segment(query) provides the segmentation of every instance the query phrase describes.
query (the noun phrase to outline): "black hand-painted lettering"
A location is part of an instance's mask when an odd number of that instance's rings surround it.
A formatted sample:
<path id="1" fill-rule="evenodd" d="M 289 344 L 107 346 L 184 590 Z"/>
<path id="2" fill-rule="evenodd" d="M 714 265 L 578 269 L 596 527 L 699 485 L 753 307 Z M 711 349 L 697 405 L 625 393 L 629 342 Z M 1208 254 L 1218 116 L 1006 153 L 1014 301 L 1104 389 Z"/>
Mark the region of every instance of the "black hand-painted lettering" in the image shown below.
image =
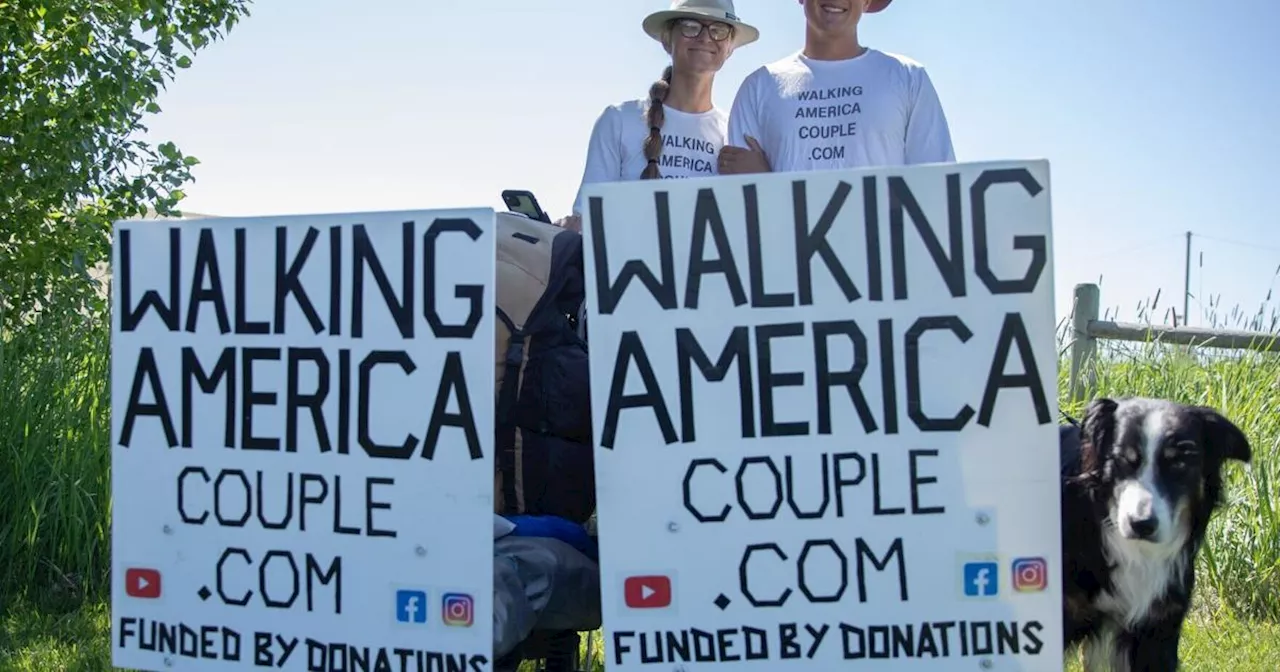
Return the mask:
<path id="1" fill-rule="evenodd" d="M 235 330 L 237 334 L 252 334 L 257 335 L 269 333 L 269 324 L 264 321 L 251 322 L 248 318 L 248 305 L 249 283 L 247 278 L 248 266 L 248 257 L 246 231 L 244 227 L 234 228 L 235 250 L 235 318 L 236 326 Z"/>
<path id="2" fill-rule="evenodd" d="M 194 333 L 197 329 L 198 315 L 201 303 L 210 302 L 213 306 L 221 334 L 230 332 L 230 327 L 212 230 L 208 228 L 201 228 L 187 310 L 186 332 Z M 175 256 L 171 261 L 171 268 L 179 267 L 178 260 Z M 205 286 L 207 280 L 209 287 Z"/>
<path id="3" fill-rule="evenodd" d="M 219 525 L 226 527 L 243 527 L 251 517 L 253 501 L 249 479 L 243 471 L 238 469 L 222 470 L 214 480 L 214 515 Z M 233 493 L 243 497 L 243 510 L 238 513 L 236 518 L 229 516 L 224 508 L 224 484 L 228 478 L 239 479 L 240 487 L 231 486 Z"/>
<path id="4" fill-rule="evenodd" d="M 856 301 L 861 295 L 826 238 L 853 187 L 841 180 L 827 203 L 814 228 L 810 230 L 807 204 L 806 183 L 801 179 L 792 184 L 795 231 L 795 246 L 797 281 L 800 305 L 813 305 L 811 268 L 815 254 L 821 257 L 825 265 L 848 302 Z"/>
<path id="5" fill-rule="evenodd" d="M 286 480 L 284 497 L 285 503 L 285 511 L 279 522 L 267 520 L 265 500 L 269 489 L 274 491 L 276 488 L 267 488 L 264 484 L 264 471 L 258 471 L 256 475 L 257 515 L 259 523 L 265 529 L 286 529 L 293 517 L 294 489 L 294 474 L 290 473 L 286 474 Z"/>
<path id="6" fill-rule="evenodd" d="M 793 474 L 793 457 L 789 455 L 784 456 L 784 467 L 786 482 L 787 501 L 794 515 L 800 520 L 813 519 L 820 519 L 824 514 L 830 502 L 829 464 L 827 455 L 823 454 L 821 458 L 821 464 L 822 504 L 814 511 L 803 512 L 795 500 L 795 494 L 798 490 L 811 491 L 810 487 L 800 488 L 796 486 Z"/>
<path id="7" fill-rule="evenodd" d="M 334 557 L 327 569 L 322 567 L 313 554 L 307 553 L 305 557 L 307 580 L 307 612 L 315 611 L 314 600 L 317 590 L 314 582 L 318 582 L 322 586 L 327 586 L 333 582 L 333 613 L 338 615 L 342 614 L 342 560 L 340 556 Z"/>
<path id="8" fill-rule="evenodd" d="M 767 660 L 769 656 L 768 636 L 765 630 L 748 626 L 743 626 L 744 644 L 745 651 L 744 658 L 747 660 Z"/>
<path id="9" fill-rule="evenodd" d="M 923 432 L 962 431 L 974 414 L 974 410 L 966 403 L 952 418 L 929 417 L 924 411 L 920 367 L 920 339 L 926 331 L 937 330 L 949 330 L 964 344 L 972 338 L 973 334 L 967 326 L 957 315 L 922 317 L 916 320 L 904 336 L 907 399 L 908 415 L 919 430 Z"/>
<path id="10" fill-rule="evenodd" d="M 614 653 L 615 659 L 615 665 L 621 666 L 623 663 L 623 654 L 631 651 L 632 647 L 623 640 L 631 640 L 635 638 L 635 633 L 630 631 L 613 631 L 613 640 L 611 649 Z"/>
<path id="11" fill-rule="evenodd" d="M 376 458 L 408 460 L 412 455 L 419 439 L 409 432 L 399 445 L 378 443 L 370 437 L 370 417 L 372 409 L 371 392 L 372 387 L 371 378 L 373 367 L 384 364 L 398 364 L 403 372 L 407 375 L 413 374 L 417 367 L 405 351 L 389 351 L 380 350 L 370 352 L 359 365 L 357 400 L 357 428 L 359 444 L 370 457 Z"/>
<path id="12" fill-rule="evenodd" d="M 118 444 L 124 447 L 130 446 L 134 424 L 139 417 L 154 416 L 160 420 L 166 439 L 168 447 L 172 448 L 178 445 L 178 438 L 161 381 L 153 349 L 149 347 L 141 347 L 139 354 L 129 398 L 127 403 Z M 145 403 L 141 400 L 144 384 L 150 388 L 155 399 L 154 403 Z"/>
<path id="13" fill-rule="evenodd" d="M 466 319 L 462 324 L 445 325 L 437 309 L 436 284 L 436 275 L 442 264 L 438 264 L 436 241 L 445 232 L 461 232 L 473 241 L 478 240 L 483 233 L 473 220 L 466 218 L 441 218 L 432 221 L 423 239 L 423 275 L 424 315 L 436 338 L 456 338 L 469 339 L 473 337 L 483 314 L 484 285 L 459 285 L 454 288 L 454 297 L 468 302 L 468 311 Z"/>
<path id="14" fill-rule="evenodd" d="M 1044 643 L 1040 635 L 1043 630 L 1043 624 L 1038 621 L 1031 621 L 1024 624 L 1022 630 L 1022 635 L 1031 643 L 1023 648 L 1023 652 L 1032 655 L 1038 655 L 1043 649 Z"/>
<path id="15" fill-rule="evenodd" d="M 329 487 L 327 482 L 322 476 L 303 472 L 300 477 L 300 484 L 299 515 L 300 531 L 306 532 L 306 511 L 309 504 L 318 505 L 323 504 L 328 497 Z M 321 490 L 319 495 L 308 495 L 309 484 L 318 484 Z"/>
<path id="16" fill-rule="evenodd" d="M 880 457 L 879 453 L 873 453 L 871 457 L 872 467 L 873 511 L 876 516 L 885 515 L 900 515 L 905 514 L 905 508 L 901 507 L 893 508 L 887 508 L 881 505 L 882 491 L 882 485 L 883 481 L 880 470 Z"/>
<path id="17" fill-rule="evenodd" d="M 669 194 L 663 190 L 654 193 L 661 274 L 662 280 L 658 279 L 644 262 L 638 259 L 629 259 L 623 265 L 615 281 L 610 282 L 608 253 L 606 246 L 606 226 L 604 220 L 602 198 L 592 197 L 588 199 L 592 226 L 592 251 L 594 259 L 598 312 L 603 315 L 612 314 L 633 278 L 645 286 L 655 301 L 665 310 L 675 310 L 677 306 L 674 279 L 674 263 L 669 203 Z"/>
<path id="18" fill-rule="evenodd" d="M 695 425 L 694 396 L 692 388 L 692 372 L 695 366 L 708 382 L 719 382 L 724 380 L 731 365 L 736 361 L 740 407 L 740 420 L 742 436 L 746 438 L 754 437 L 754 402 L 751 387 L 752 378 L 750 345 L 747 327 L 739 326 L 733 329 L 714 365 L 700 345 L 692 330 L 685 328 L 676 328 L 676 352 L 678 368 L 681 418 L 682 422 L 682 441 L 687 443 L 695 441 Z"/>
<path id="19" fill-rule="evenodd" d="M 896 378 L 896 365 L 892 319 L 881 319 L 878 323 L 882 399 L 885 425 L 884 429 L 886 435 L 894 435 L 898 433 L 898 418 Z"/>
<path id="20" fill-rule="evenodd" d="M 351 384 L 350 377 L 351 368 L 350 364 L 351 354 L 349 350 L 343 348 L 339 353 L 339 364 L 338 409 L 350 409 Z M 349 453 L 350 423 L 350 412 L 339 412 L 338 417 L 338 445 L 337 450 L 338 454 L 344 455 Z"/>
<path id="21" fill-rule="evenodd" d="M 996 350 L 985 387 L 978 417 L 978 423 L 985 427 L 990 425 L 997 397 L 1002 389 L 1026 388 L 1029 392 L 1038 423 L 1042 425 L 1052 422 L 1042 381 L 1026 327 L 1019 313 L 1006 313 L 998 336 Z M 1016 346 L 1023 374 L 1005 374 L 1011 347 Z"/>
<path id="22" fill-rule="evenodd" d="M 299 568 L 292 554 L 286 551 L 270 550 L 265 555 L 262 562 L 259 566 L 259 590 L 265 605 L 270 608 L 289 609 L 296 601 L 301 591 L 300 586 Z M 277 599 L 271 596 L 268 584 L 269 569 L 273 560 L 281 558 L 289 565 L 291 584 L 287 599 Z"/>
<path id="23" fill-rule="evenodd" d="M 856 542 L 857 552 L 857 579 L 860 602 L 867 602 L 866 576 L 865 569 L 867 560 L 878 571 L 884 572 L 888 567 L 890 562 L 896 558 L 899 593 L 900 600 L 904 602 L 908 601 L 908 589 L 905 554 L 902 538 L 897 538 L 892 542 L 882 558 L 877 558 L 871 548 L 862 538 L 858 538 Z"/>
<path id="24" fill-rule="evenodd" d="M 463 430 L 470 459 L 475 460 L 483 458 L 477 431 L 474 411 L 465 377 L 465 372 L 461 359 L 461 354 L 455 351 L 447 353 L 437 390 L 435 402 L 423 443 L 422 457 L 428 460 L 434 459 L 441 432 L 444 427 L 456 427 Z M 450 398 L 454 399 L 458 409 L 458 413 L 449 413 L 447 409 Z"/>
<path id="25" fill-rule="evenodd" d="M 343 490 L 341 484 L 341 475 L 334 475 L 333 500 L 333 523 L 332 530 L 335 535 L 347 534 L 350 535 L 359 535 L 362 530 L 358 527 L 353 527 L 342 524 L 342 496 Z"/>
<path id="26" fill-rule="evenodd" d="M 784 623 L 779 625 L 780 643 L 779 647 L 780 651 L 780 657 L 783 659 L 797 659 L 801 657 L 802 651 L 796 642 L 798 630 L 796 623 Z"/>
<path id="27" fill-rule="evenodd" d="M 826 603 L 839 601 L 847 590 L 848 558 L 833 539 L 807 540 L 797 562 L 798 585 L 801 591 L 811 603 Z M 817 595 L 809 586 L 809 578 L 806 571 L 807 561 L 811 552 L 817 548 L 828 548 L 839 562 L 838 587 L 833 593 L 826 595 Z"/>
<path id="28" fill-rule="evenodd" d="M 286 299 L 292 294 L 296 303 L 310 324 L 315 335 L 320 333 L 326 329 L 300 280 L 301 272 L 319 235 L 319 231 L 313 227 L 308 228 L 298 251 L 292 260 L 288 261 L 286 255 L 288 228 L 282 226 L 276 228 L 275 289 L 274 318 L 276 335 L 286 333 Z M 331 276 L 339 276 L 340 264 L 331 267 Z"/>
<path id="29" fill-rule="evenodd" d="M 686 472 L 682 484 L 684 508 L 701 523 L 722 522 L 726 520 L 731 510 L 729 505 L 725 504 L 719 514 L 713 516 L 701 513 L 693 504 L 692 488 L 691 484 L 694 472 L 698 468 L 705 466 L 713 467 L 722 474 L 728 471 L 718 460 L 712 458 L 692 460 Z"/>
<path id="30" fill-rule="evenodd" d="M 122 332 L 135 331 L 149 310 L 153 310 L 169 331 L 174 332 L 179 330 L 179 312 L 181 268 L 182 227 L 171 227 L 169 231 L 169 282 L 168 299 L 162 298 L 156 290 L 146 290 L 135 308 L 132 301 L 132 259 L 131 230 L 122 228 L 119 233 L 119 268 L 115 269 L 116 279 L 120 286 L 122 310 L 120 314 L 120 328 Z"/>
<path id="31" fill-rule="evenodd" d="M 795 305 L 794 293 L 770 293 L 764 288 L 763 249 L 758 201 L 755 185 L 748 184 L 743 187 L 743 199 L 748 251 L 748 260 L 749 280 L 751 288 L 751 307 L 758 308 L 789 307 Z"/>
<path id="32" fill-rule="evenodd" d="M 952 297 L 966 296 L 963 245 L 963 224 L 960 206 L 959 174 L 948 174 L 947 180 L 949 215 L 948 226 L 950 255 L 943 251 L 937 235 L 910 188 L 903 177 L 893 176 L 888 177 L 891 248 L 895 299 L 904 300 L 908 298 L 907 273 L 905 251 L 905 228 L 904 215 L 910 218 Z"/>
<path id="33" fill-rule="evenodd" d="M 698 306 L 702 276 L 706 274 L 719 273 L 723 274 L 735 306 L 742 306 L 747 300 L 713 188 L 700 189 L 696 200 L 684 303 L 686 308 L 696 310 Z M 709 261 L 703 256 L 708 228 L 716 248 L 717 257 Z"/>
<path id="34" fill-rule="evenodd" d="M 374 510 L 391 510 L 391 502 L 379 501 L 374 498 L 373 490 L 375 485 L 385 485 L 394 487 L 395 483 L 394 479 L 382 477 L 371 477 L 366 479 L 365 498 L 366 509 L 365 528 L 368 537 L 381 537 L 396 538 L 398 533 L 394 530 L 380 529 L 374 524 Z"/>
<path id="35" fill-rule="evenodd" d="M 193 516 L 188 513 L 186 498 L 186 478 L 191 475 L 199 475 L 207 485 L 211 480 L 205 468 L 194 466 L 188 466 L 181 470 L 177 480 L 177 508 L 184 524 L 203 525 L 211 515 L 206 508 L 201 515 L 197 517 Z"/>
<path id="36" fill-rule="evenodd" d="M 610 389 L 607 399 L 600 445 L 608 450 L 613 448 L 620 414 L 623 409 L 651 407 L 661 430 L 665 444 L 675 443 L 678 438 L 650 360 L 637 332 L 627 330 L 621 336 L 615 360 Z M 633 361 L 644 385 L 644 392 L 630 395 L 624 394 L 627 374 Z"/>
<path id="37" fill-rule="evenodd" d="M 984 170 L 970 187 L 970 194 L 976 274 L 993 294 L 1031 293 L 1035 289 L 1047 263 L 1047 238 L 1042 235 L 1019 235 L 1013 237 L 1013 250 L 1031 250 L 1032 258 L 1023 277 L 1015 280 L 1001 280 L 996 277 L 990 266 L 986 208 L 985 200 L 988 189 L 997 184 L 1014 183 L 1021 185 L 1032 198 L 1036 196 L 1044 189 L 1024 167 L 1012 169 Z"/>
<path id="38" fill-rule="evenodd" d="M 776 543 L 770 543 L 754 544 L 750 545 L 746 548 L 739 565 L 739 578 L 740 590 L 750 603 L 757 608 L 768 607 L 780 607 L 784 605 L 792 592 L 792 588 L 785 588 L 776 598 L 769 600 L 758 599 L 749 587 L 748 572 L 748 564 L 751 560 L 751 556 L 756 552 L 771 551 L 784 562 L 789 558 Z"/>
<path id="39" fill-rule="evenodd" d="M 242 450 L 256 450 L 279 451 L 280 439 L 273 437 L 258 437 L 253 435 L 253 414 L 255 406 L 276 406 L 278 394 L 273 391 L 254 391 L 253 364 L 258 361 L 278 361 L 281 357 L 280 348 L 256 348 L 246 347 L 241 350 L 241 397 L 243 401 L 240 438 L 240 445 Z"/>
<path id="40" fill-rule="evenodd" d="M 879 222 L 877 180 L 874 175 L 863 176 L 864 229 L 867 251 L 867 267 L 868 301 L 878 302 L 883 300 L 883 290 Z"/>
<path id="41" fill-rule="evenodd" d="M 859 485 L 865 477 L 866 471 L 865 459 L 859 453 L 839 453 L 832 456 L 834 471 L 834 479 L 836 502 L 836 517 L 844 517 L 844 499 L 843 488 L 847 486 L 852 487 Z M 857 465 L 857 476 L 851 480 L 844 477 L 842 464 L 845 459 L 853 459 Z"/>
<path id="42" fill-rule="evenodd" d="M 242 558 L 246 566 L 253 566 L 251 557 L 246 549 L 229 547 L 224 550 L 215 566 L 216 591 L 224 603 L 233 606 L 246 606 L 254 594 L 252 590 L 246 589 L 241 598 L 230 598 L 224 589 L 224 570 L 227 560 L 234 556 Z"/>
<path id="43" fill-rule="evenodd" d="M 756 326 L 755 330 L 758 352 L 758 383 L 761 413 L 761 437 L 782 436 L 800 436 L 808 433 L 809 423 L 804 421 L 780 422 L 775 421 L 773 389 L 779 387 L 804 385 L 804 372 L 774 373 L 772 367 L 771 341 L 775 338 L 803 335 L 805 326 L 799 322 Z"/>
<path id="44" fill-rule="evenodd" d="M 766 456 L 744 458 L 735 477 L 737 496 L 739 505 L 748 518 L 752 520 L 772 519 L 776 516 L 782 505 L 784 497 L 781 474 L 777 469 L 770 458 Z M 764 464 L 772 475 L 774 481 L 773 500 L 768 506 L 768 511 L 764 513 L 758 512 L 748 503 L 744 485 L 744 477 L 748 467 L 753 464 Z"/>
<path id="45" fill-rule="evenodd" d="M 867 344 L 865 336 L 852 319 L 832 322 L 818 322 L 813 324 L 815 353 L 818 423 L 818 433 L 824 435 L 831 434 L 831 387 L 839 385 L 844 387 L 866 431 L 870 433 L 877 431 L 877 424 L 861 388 L 861 379 L 867 367 Z M 833 335 L 842 335 L 847 337 L 852 345 L 852 367 L 846 371 L 832 372 L 829 365 L 828 338 Z"/>
<path id="46" fill-rule="evenodd" d="M 352 271 L 351 336 L 361 338 L 364 334 L 364 280 L 366 265 L 381 293 L 386 307 L 393 319 L 402 338 L 414 338 L 414 281 L 415 268 L 414 221 L 407 221 L 402 223 L 402 288 L 403 298 L 397 297 L 364 225 L 359 223 L 351 227 L 353 241 L 352 250 Z"/>
<path id="47" fill-rule="evenodd" d="M 921 515 L 945 514 L 945 506 L 920 506 L 920 486 L 938 482 L 938 476 L 920 476 L 917 460 L 924 457 L 936 457 L 940 454 L 938 450 L 913 449 L 909 451 L 909 471 L 912 515 Z"/>
<path id="48" fill-rule="evenodd" d="M 323 350 L 319 348 L 289 348 L 287 355 L 286 390 L 286 415 L 285 452 L 296 452 L 298 444 L 298 412 L 302 409 L 309 409 L 319 451 L 324 454 L 332 450 L 324 415 L 323 406 L 329 391 L 329 362 Z M 314 362 L 317 379 L 315 391 L 310 393 L 299 392 L 300 374 L 300 364 L 305 361 Z"/>
<path id="49" fill-rule="evenodd" d="M 339 271 L 342 267 L 343 239 L 342 235 L 343 227 L 339 226 L 332 226 L 329 232 L 330 257 L 329 262 L 330 298 L 328 328 L 330 336 L 341 336 L 342 328 L 342 275 Z"/>
<path id="50" fill-rule="evenodd" d="M 211 372 L 206 372 L 192 347 L 188 346 L 182 349 L 182 398 L 181 403 L 182 447 L 191 448 L 193 444 L 194 412 L 193 405 L 194 398 L 193 383 L 205 394 L 215 394 L 225 377 L 223 446 L 227 448 L 235 447 L 235 430 L 237 399 L 236 386 L 236 348 L 228 347 L 223 349 Z"/>

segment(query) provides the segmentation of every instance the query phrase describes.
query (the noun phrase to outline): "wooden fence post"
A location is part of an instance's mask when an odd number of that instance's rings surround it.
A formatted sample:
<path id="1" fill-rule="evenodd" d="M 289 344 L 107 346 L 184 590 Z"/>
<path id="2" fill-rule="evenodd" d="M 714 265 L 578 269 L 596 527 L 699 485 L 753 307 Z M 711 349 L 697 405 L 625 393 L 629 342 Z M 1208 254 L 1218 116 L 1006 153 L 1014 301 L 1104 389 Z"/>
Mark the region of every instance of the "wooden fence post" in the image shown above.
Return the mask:
<path id="1" fill-rule="evenodd" d="M 1100 291 L 1097 285 L 1089 283 L 1075 285 L 1074 291 L 1073 318 L 1073 339 L 1071 347 L 1071 359 L 1069 379 L 1069 398 L 1072 403 L 1081 401 L 1095 389 L 1094 362 L 1097 346 L 1096 340 L 1089 332 L 1089 325 L 1098 318 L 1100 299 Z"/>

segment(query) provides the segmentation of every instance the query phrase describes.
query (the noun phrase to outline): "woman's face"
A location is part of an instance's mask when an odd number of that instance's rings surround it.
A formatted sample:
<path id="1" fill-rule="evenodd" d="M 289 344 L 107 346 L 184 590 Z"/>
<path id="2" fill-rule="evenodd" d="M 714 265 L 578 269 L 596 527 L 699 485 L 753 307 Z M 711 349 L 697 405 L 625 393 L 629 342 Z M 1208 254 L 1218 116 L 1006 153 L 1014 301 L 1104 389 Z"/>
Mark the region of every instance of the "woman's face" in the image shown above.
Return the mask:
<path id="1" fill-rule="evenodd" d="M 679 19 L 671 25 L 668 49 L 672 56 L 674 69 L 683 71 L 713 73 L 719 70 L 732 52 L 734 35 L 732 27 L 726 23 L 691 19 Z"/>

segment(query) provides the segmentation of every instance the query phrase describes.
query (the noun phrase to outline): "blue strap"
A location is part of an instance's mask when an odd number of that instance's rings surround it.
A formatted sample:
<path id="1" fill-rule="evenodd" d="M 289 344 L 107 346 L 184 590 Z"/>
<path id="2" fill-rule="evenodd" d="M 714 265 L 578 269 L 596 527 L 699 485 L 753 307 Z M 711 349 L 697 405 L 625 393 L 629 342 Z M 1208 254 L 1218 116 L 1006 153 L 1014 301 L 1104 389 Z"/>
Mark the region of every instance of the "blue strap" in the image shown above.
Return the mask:
<path id="1" fill-rule="evenodd" d="M 590 536 L 584 526 L 556 516 L 542 515 L 510 515 L 504 517 L 515 525 L 515 529 L 511 534 L 516 536 L 553 538 L 568 544 L 594 561 L 598 561 L 598 541 Z"/>

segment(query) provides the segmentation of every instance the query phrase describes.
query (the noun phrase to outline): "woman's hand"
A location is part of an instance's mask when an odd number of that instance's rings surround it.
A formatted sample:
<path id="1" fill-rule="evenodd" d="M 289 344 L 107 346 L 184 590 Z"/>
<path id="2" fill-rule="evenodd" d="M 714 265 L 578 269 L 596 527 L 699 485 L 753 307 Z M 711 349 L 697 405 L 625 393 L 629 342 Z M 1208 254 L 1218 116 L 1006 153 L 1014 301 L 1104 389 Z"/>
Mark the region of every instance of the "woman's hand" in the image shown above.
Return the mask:
<path id="1" fill-rule="evenodd" d="M 763 150 L 753 137 L 748 136 L 745 138 L 750 148 L 743 148 L 727 145 L 722 148 L 719 157 L 719 172 L 726 175 L 771 172 L 767 158 Z"/>

